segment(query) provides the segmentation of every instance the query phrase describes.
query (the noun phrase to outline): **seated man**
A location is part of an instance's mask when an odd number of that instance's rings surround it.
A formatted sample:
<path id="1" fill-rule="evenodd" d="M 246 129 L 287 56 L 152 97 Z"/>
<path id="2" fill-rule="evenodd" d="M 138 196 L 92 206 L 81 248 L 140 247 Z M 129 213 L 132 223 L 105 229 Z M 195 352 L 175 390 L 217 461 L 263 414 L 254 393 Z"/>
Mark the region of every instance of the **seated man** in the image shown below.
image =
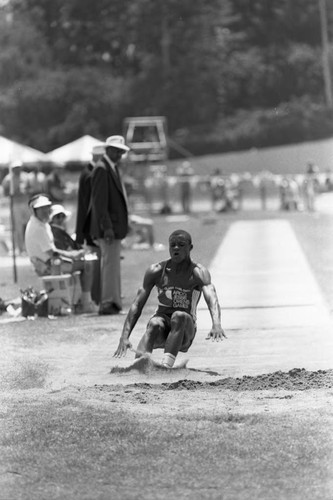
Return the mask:
<path id="1" fill-rule="evenodd" d="M 30 200 L 29 206 L 33 212 L 28 222 L 25 234 L 25 243 L 27 252 L 36 272 L 40 276 L 46 276 L 52 274 L 52 262 L 55 257 L 60 260 L 60 273 L 66 273 L 81 272 L 80 277 L 82 292 L 80 302 L 81 302 L 82 312 L 96 312 L 96 307 L 91 298 L 91 289 L 93 274 L 93 269 L 91 261 L 85 261 L 84 256 L 84 250 L 78 250 L 74 249 L 68 250 L 58 248 L 55 243 L 51 227 L 49 223 L 51 202 L 48 197 L 41 195 L 37 195 Z"/>

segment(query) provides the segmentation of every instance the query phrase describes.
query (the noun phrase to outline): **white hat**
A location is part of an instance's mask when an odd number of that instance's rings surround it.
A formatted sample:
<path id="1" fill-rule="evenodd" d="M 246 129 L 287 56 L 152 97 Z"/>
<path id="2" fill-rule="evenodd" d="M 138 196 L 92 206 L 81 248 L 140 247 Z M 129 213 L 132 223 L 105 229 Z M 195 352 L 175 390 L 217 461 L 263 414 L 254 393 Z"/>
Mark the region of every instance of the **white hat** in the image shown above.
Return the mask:
<path id="1" fill-rule="evenodd" d="M 29 205 L 34 209 L 40 208 L 42 207 L 51 206 L 52 204 L 48 197 L 46 196 L 40 195 L 42 196 L 37 196 L 30 201 Z"/>
<path id="2" fill-rule="evenodd" d="M 58 204 L 54 204 L 51 208 L 50 216 L 51 220 L 54 216 L 61 214 L 63 214 L 67 217 L 71 216 L 71 212 L 66 210 L 62 205 Z"/>
<path id="3" fill-rule="evenodd" d="M 23 163 L 20 161 L 13 161 L 10 165 L 11 168 L 13 169 L 17 168 L 21 168 L 23 167 Z"/>
<path id="4" fill-rule="evenodd" d="M 105 152 L 105 145 L 103 144 L 99 145 L 97 145 L 93 146 L 92 150 L 92 154 L 95 155 L 103 155 Z"/>
<path id="5" fill-rule="evenodd" d="M 108 147 L 112 147 L 128 152 L 130 149 L 125 143 L 124 137 L 118 135 L 114 135 L 107 138 L 105 144 L 103 145 L 107 148 Z"/>

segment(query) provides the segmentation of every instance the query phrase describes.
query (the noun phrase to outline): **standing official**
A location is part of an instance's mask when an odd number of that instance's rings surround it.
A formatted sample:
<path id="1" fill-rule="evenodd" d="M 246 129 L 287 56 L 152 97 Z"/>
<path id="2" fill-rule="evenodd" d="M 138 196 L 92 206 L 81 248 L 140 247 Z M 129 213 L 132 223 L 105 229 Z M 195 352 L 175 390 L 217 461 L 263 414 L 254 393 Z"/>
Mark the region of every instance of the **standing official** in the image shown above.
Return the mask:
<path id="1" fill-rule="evenodd" d="M 90 234 L 91 203 L 91 176 L 94 168 L 105 152 L 105 148 L 104 145 L 97 145 L 92 148 L 92 160 L 85 166 L 81 173 L 79 178 L 77 206 L 76 227 L 75 231 L 76 235 L 76 240 L 78 244 L 82 245 L 85 243 L 90 246 L 94 246 Z"/>
<path id="2" fill-rule="evenodd" d="M 86 244 L 89 249 L 96 253 L 100 260 L 100 251 L 93 241 L 90 234 L 91 212 L 92 205 L 91 200 L 91 176 L 94 168 L 105 152 L 105 147 L 101 144 L 93 147 L 91 152 L 92 158 L 90 162 L 85 166 L 81 173 L 79 178 L 78 193 L 77 207 L 76 226 L 75 230 L 76 236 L 76 242 L 80 245 Z M 93 300 L 98 304 L 100 303 L 101 286 L 100 277 L 100 263 L 99 260 L 94 263 L 94 272 L 92 289 L 91 291 Z"/>
<path id="3" fill-rule="evenodd" d="M 99 314 L 118 314 L 122 311 L 120 260 L 121 241 L 128 234 L 128 212 L 126 192 L 118 168 L 121 158 L 129 149 L 122 136 L 115 135 L 108 138 L 105 144 L 105 153 L 92 171 L 91 178 L 91 212 L 90 235 L 100 248 L 101 254 L 101 297 Z"/>

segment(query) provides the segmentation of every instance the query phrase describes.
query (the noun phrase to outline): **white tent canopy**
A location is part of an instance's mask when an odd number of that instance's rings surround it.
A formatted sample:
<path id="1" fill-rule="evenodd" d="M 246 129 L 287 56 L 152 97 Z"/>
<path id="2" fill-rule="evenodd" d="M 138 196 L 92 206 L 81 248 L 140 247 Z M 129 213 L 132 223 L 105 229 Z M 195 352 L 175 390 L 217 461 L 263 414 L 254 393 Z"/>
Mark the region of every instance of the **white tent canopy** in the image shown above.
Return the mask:
<path id="1" fill-rule="evenodd" d="M 46 159 L 56 163 L 81 162 L 89 162 L 91 159 L 92 149 L 94 146 L 103 144 L 103 142 L 89 135 L 86 135 L 74 141 L 56 149 L 46 154 Z"/>
<path id="2" fill-rule="evenodd" d="M 0 135 L 0 165 L 8 165 L 13 162 L 19 161 L 23 163 L 35 163 L 46 159 L 46 155 L 43 153 L 37 150 L 8 139 Z"/>

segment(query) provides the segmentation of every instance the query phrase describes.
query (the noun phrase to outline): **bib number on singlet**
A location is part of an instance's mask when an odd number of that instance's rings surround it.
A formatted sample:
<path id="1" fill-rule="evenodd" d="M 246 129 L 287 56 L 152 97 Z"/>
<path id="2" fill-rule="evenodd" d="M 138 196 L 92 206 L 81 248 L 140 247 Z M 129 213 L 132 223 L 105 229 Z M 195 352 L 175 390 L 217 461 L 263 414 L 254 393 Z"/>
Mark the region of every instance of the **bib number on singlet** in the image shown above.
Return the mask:
<path id="1" fill-rule="evenodd" d="M 179 290 L 174 290 L 173 293 L 173 307 L 176 308 L 188 309 L 190 305 L 190 300 L 189 300 L 186 292 Z"/>

